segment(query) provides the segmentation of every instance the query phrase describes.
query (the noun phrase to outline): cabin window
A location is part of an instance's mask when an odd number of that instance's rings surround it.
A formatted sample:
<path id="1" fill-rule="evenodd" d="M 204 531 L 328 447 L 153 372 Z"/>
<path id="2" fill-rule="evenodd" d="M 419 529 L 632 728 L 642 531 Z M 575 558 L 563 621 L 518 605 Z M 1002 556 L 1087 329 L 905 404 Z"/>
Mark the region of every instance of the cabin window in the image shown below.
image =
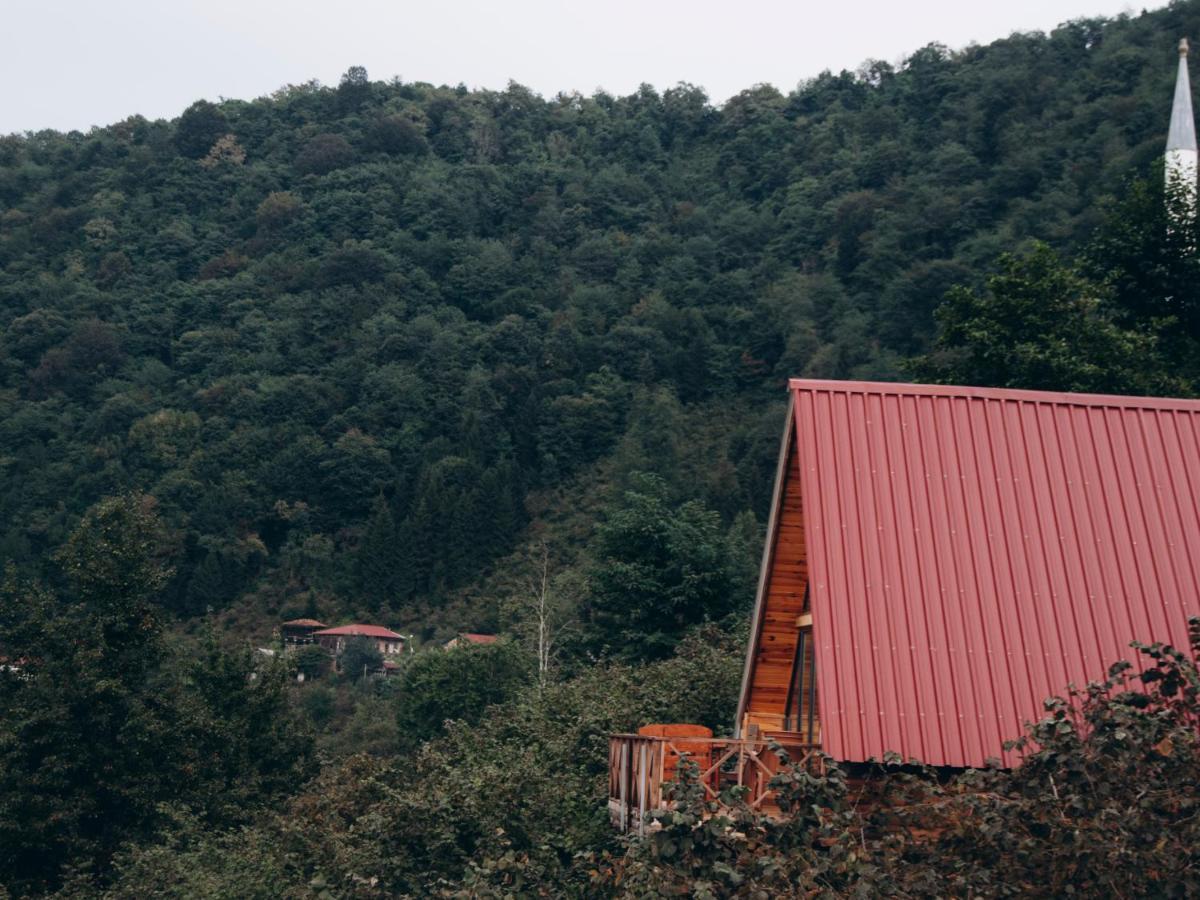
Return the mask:
<path id="1" fill-rule="evenodd" d="M 800 734 L 806 742 L 815 744 L 819 742 L 819 717 L 817 711 L 815 644 L 813 638 L 812 617 L 806 592 L 803 613 L 797 617 L 798 638 L 789 691 L 785 727 L 788 731 Z"/>

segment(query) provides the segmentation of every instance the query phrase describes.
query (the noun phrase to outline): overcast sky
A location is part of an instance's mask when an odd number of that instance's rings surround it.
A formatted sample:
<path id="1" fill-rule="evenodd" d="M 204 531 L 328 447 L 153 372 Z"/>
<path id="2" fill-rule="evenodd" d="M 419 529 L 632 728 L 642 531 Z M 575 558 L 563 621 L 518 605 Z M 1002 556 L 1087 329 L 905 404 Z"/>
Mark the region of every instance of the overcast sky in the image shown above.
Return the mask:
<path id="1" fill-rule="evenodd" d="M 933 40 L 955 47 L 996 39 L 1017 30 L 1047 30 L 1067 18 L 1141 11 L 1124 0 L 907 0 L 606 0 L 586 3 L 569 0 L 287 0 L 3 0 L 0 56 L 0 133 L 48 128 L 66 130 L 106 124 L 134 115 L 174 118 L 196 98 L 251 98 L 313 78 L 333 85 L 350 65 L 365 65 L 371 77 L 501 88 L 512 78 L 547 96 L 562 91 L 629 93 L 644 81 L 662 88 L 684 80 L 700 85 L 718 102 L 757 82 L 770 82 L 785 90 L 825 69 L 853 69 L 868 57 L 893 61 Z"/>

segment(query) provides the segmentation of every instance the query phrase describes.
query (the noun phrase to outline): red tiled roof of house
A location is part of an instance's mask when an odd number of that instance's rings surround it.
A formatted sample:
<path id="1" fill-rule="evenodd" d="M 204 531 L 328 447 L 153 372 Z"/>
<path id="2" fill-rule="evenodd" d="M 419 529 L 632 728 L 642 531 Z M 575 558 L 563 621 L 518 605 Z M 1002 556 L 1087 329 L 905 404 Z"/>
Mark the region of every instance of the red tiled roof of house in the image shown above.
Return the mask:
<path id="1" fill-rule="evenodd" d="M 1200 612 L 1200 401 L 918 385 L 798 380 L 791 382 L 817 661 L 821 737 L 826 753 L 839 760 L 865 760 L 892 751 L 941 766 L 981 765 L 1022 732 L 1022 722 L 1043 715 L 1042 698 L 1105 676 L 1108 664 L 1134 656 L 1127 645 L 1134 639 L 1188 646 L 1187 618 Z"/>
<path id="2" fill-rule="evenodd" d="M 462 633 L 458 636 L 469 643 L 482 645 L 493 644 L 498 640 L 498 636 L 493 634 L 471 633 Z"/>
<path id="3" fill-rule="evenodd" d="M 399 640 L 404 640 L 404 636 L 382 626 L 361 624 L 351 624 L 322 630 L 315 632 L 316 635 L 339 636 L 361 636 Z"/>
<path id="4" fill-rule="evenodd" d="M 323 629 L 327 627 L 325 624 L 314 619 L 303 618 L 287 621 L 282 623 L 283 626 L 306 627 L 318 628 Z"/>

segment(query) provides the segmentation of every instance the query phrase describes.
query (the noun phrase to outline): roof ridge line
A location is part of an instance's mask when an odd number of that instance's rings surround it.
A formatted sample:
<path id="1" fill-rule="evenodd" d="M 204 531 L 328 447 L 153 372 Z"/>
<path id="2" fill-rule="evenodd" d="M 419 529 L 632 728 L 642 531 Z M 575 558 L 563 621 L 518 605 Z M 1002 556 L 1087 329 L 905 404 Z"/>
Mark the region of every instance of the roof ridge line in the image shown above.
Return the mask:
<path id="1" fill-rule="evenodd" d="M 1107 394 L 1080 393 L 1026 389 L 893 382 L 791 378 L 788 382 L 788 389 L 795 392 L 800 390 L 848 393 L 934 396 L 1080 406 L 1176 410 L 1200 412 L 1200 399 Z"/>

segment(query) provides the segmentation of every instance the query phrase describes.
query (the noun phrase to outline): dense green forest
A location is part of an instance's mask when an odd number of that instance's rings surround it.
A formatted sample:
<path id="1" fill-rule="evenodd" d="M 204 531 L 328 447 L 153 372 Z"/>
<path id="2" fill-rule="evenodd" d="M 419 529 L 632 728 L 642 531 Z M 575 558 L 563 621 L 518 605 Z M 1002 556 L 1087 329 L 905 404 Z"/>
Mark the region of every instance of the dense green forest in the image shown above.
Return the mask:
<path id="1" fill-rule="evenodd" d="M 372 81 L 352 70 L 335 90 L 307 84 L 252 102 L 195 103 L 175 122 L 132 119 L 85 134 L 37 133 L 0 140 L 0 464 L 0 556 L 28 565 L 48 555 L 92 502 L 124 489 L 151 492 L 180 547 L 165 602 L 179 616 L 243 608 L 259 631 L 281 615 L 370 616 L 421 629 L 444 620 L 438 611 L 512 549 L 526 525 L 590 501 L 587 481 L 619 482 L 632 471 L 654 469 L 681 499 L 702 499 L 728 522 L 745 510 L 764 518 L 786 376 L 899 378 L 901 359 L 928 347 L 935 308 L 952 285 L 978 285 L 999 257 L 1035 237 L 1066 248 L 1086 240 L 1103 215 L 1100 202 L 1160 157 L 1173 75 L 1173 35 L 1196 32 L 1197 10 L 1187 3 L 1126 21 L 1084 21 L 957 52 L 929 45 L 896 69 L 880 61 L 806 82 L 790 94 L 756 86 L 717 109 L 692 85 L 625 96 L 539 98 L 516 84 L 500 93 Z M 449 616 L 448 628 L 497 626 L 487 601 Z"/>
<path id="2" fill-rule="evenodd" d="M 915 379 L 1065 389 L 1193 395 L 1200 381 L 1200 302 L 1195 231 L 1166 225 L 1175 198 L 1158 189 L 1178 36 L 1200 34 L 1200 2 L 1133 16 L 1082 21 L 957 51 L 931 44 L 895 66 L 878 60 L 804 82 L 788 93 L 757 85 L 716 107 L 696 85 L 587 97 L 374 81 L 355 67 L 336 88 L 304 83 L 256 100 L 197 101 L 172 122 L 134 118 L 94 131 L 0 136 L 0 624 L 0 708 L 0 893 L 135 896 L 550 896 L 711 890 L 708 896 L 776 896 L 793 852 L 856 827 L 852 817 L 779 832 L 752 817 L 757 846 L 623 844 L 609 830 L 601 800 L 607 733 L 654 719 L 729 725 L 789 377 Z M 246 651 L 292 617 L 384 622 L 431 644 L 467 628 L 506 636 L 493 647 L 413 656 L 398 680 L 349 679 L 310 657 L 305 685 L 292 681 L 296 662 L 265 662 Z M 812 888 L 838 894 L 986 893 L 1055 861 L 1026 853 L 1024 875 L 979 858 L 957 874 L 926 868 L 926 884 L 883 879 L 904 853 L 883 841 Z M 1148 748 L 1184 744 L 1194 706 L 1131 725 L 1140 712 L 1090 697 L 1092 721 L 1120 720 Z M 1112 759 L 1104 745 L 1059 747 L 1042 734 L 1051 781 L 1071 752 Z M 1186 842 L 1156 846 L 1155 872 L 1190 865 Z M 1196 760 L 1194 743 L 1154 771 L 1170 780 Z M 1122 793 L 1100 809 L 1079 798 L 1076 815 L 1098 829 Z M 723 872 L 746 858 L 763 879 L 742 883 Z M 1028 799 L 1038 775 L 992 789 Z M 537 653 L 539 620 L 554 640 Z"/>

